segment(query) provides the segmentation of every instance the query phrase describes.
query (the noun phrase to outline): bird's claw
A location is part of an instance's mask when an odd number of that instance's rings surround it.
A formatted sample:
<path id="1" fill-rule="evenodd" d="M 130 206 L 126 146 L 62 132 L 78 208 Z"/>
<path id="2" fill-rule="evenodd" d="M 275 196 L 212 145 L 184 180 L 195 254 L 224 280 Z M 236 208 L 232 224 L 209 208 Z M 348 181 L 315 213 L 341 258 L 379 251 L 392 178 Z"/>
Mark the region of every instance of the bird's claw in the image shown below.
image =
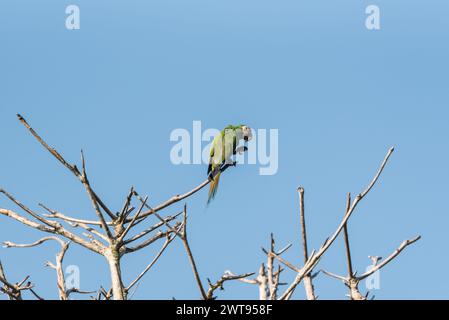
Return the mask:
<path id="1" fill-rule="evenodd" d="M 244 146 L 241 146 L 236 149 L 236 153 L 242 154 L 247 151 L 248 151 L 248 147 Z"/>

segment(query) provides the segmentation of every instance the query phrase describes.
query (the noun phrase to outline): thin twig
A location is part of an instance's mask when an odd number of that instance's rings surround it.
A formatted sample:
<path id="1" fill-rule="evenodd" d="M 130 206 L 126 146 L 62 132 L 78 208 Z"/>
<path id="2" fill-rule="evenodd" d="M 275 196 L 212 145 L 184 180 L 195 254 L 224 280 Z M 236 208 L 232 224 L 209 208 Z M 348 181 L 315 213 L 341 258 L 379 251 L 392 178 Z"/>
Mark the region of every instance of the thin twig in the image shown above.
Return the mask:
<path id="1" fill-rule="evenodd" d="M 353 277 L 354 273 L 353 272 L 352 262 L 351 255 L 349 240 L 349 237 L 347 227 L 347 222 L 344 226 L 343 230 L 344 240 L 346 252 L 347 261 L 348 273 L 348 277 Z M 351 195 L 352 194 L 348 193 L 347 200 L 346 211 L 345 215 L 346 215 L 350 208 L 351 202 Z"/>
<path id="2" fill-rule="evenodd" d="M 205 300 L 207 300 L 207 295 L 200 278 L 197 266 L 187 238 L 187 208 L 185 204 L 184 206 L 183 217 L 183 229 L 182 233 L 177 233 L 178 236 L 182 234 L 181 239 L 189 259 L 194 275 L 196 281 L 202 297 Z"/>
<path id="3" fill-rule="evenodd" d="M 173 236 L 167 235 L 167 238 L 165 242 L 159 251 L 154 258 L 146 268 L 139 274 L 135 280 L 131 282 L 125 290 L 127 292 L 140 281 L 140 280 L 153 266 L 156 263 L 163 253 L 168 246 L 176 236 Z M 181 225 L 180 228 L 182 227 Z"/>

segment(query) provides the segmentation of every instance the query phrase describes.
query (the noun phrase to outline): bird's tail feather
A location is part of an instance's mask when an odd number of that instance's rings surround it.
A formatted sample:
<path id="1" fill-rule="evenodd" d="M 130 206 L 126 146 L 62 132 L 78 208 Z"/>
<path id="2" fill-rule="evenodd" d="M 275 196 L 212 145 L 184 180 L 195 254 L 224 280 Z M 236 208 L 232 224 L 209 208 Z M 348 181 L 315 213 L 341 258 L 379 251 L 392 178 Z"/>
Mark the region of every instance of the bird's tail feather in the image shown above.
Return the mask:
<path id="1" fill-rule="evenodd" d="M 218 172 L 213 178 L 210 183 L 210 187 L 208 195 L 208 199 L 207 203 L 208 205 L 215 196 L 217 192 L 219 183 L 220 176 L 220 172 Z"/>

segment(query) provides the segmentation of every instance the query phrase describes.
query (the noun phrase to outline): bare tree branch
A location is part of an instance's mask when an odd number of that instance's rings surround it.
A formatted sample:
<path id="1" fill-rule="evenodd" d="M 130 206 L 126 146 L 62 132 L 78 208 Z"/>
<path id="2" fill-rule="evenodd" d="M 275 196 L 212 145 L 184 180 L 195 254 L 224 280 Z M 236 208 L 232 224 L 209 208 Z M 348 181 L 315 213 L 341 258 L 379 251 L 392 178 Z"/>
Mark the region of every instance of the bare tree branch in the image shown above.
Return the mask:
<path id="1" fill-rule="evenodd" d="M 137 240 L 150 233 L 156 230 L 167 223 L 175 219 L 182 214 L 182 211 L 172 216 L 168 216 L 161 221 L 159 222 L 147 229 L 128 239 L 126 239 L 122 242 L 126 245 Z"/>
<path id="2" fill-rule="evenodd" d="M 301 272 L 301 269 L 297 267 L 291 263 L 282 258 L 281 256 L 273 252 L 268 252 L 264 249 L 263 249 L 265 253 L 270 255 L 277 259 L 278 261 L 286 266 L 297 273 Z"/>
<path id="3" fill-rule="evenodd" d="M 149 210 L 144 212 L 140 215 L 140 219 L 144 219 L 144 218 L 157 212 L 167 207 L 188 197 L 196 193 L 209 184 L 210 180 L 205 180 L 205 181 L 190 191 L 184 194 L 180 195 L 173 196 L 173 197 L 161 204 Z"/>
<path id="4" fill-rule="evenodd" d="M 207 300 L 207 295 L 200 278 L 197 266 L 190 247 L 187 236 L 187 208 L 185 204 L 184 206 L 183 217 L 183 222 L 182 233 L 177 232 L 176 234 L 181 238 L 183 244 L 189 259 L 195 278 L 202 297 L 205 300 Z"/>
<path id="5" fill-rule="evenodd" d="M 237 280 L 244 283 L 251 284 L 258 284 L 257 280 L 255 279 L 247 279 L 246 277 L 244 278 L 238 278 Z M 228 274 L 232 276 L 238 277 L 239 276 L 235 274 L 228 270 L 224 272 L 226 273 L 224 274 Z"/>
<path id="6" fill-rule="evenodd" d="M 81 151 L 82 163 L 82 173 L 80 177 L 80 180 L 85 188 L 90 198 L 95 211 L 98 218 L 101 223 L 101 228 L 105 231 L 107 236 L 109 240 L 109 242 L 113 242 L 114 237 L 108 227 L 99 206 L 98 200 L 91 187 L 87 176 L 85 163 L 83 151 Z"/>
<path id="7" fill-rule="evenodd" d="M 270 300 L 272 296 L 273 297 L 274 293 L 276 290 L 274 280 L 274 258 L 271 254 L 267 254 L 267 277 L 268 289 Z M 273 233 L 271 233 L 270 238 L 270 252 L 275 252 L 275 242 Z"/>
<path id="8" fill-rule="evenodd" d="M 306 226 L 305 217 L 304 194 L 304 187 L 299 187 L 298 189 L 300 213 L 300 220 L 302 240 L 303 248 L 304 260 L 304 264 L 306 264 L 308 260 L 308 250 L 307 239 Z M 304 276 L 304 285 L 306 296 L 308 300 L 316 300 L 313 283 L 311 278 L 310 273 Z M 310 272 L 312 272 L 312 268 Z"/>
<path id="9" fill-rule="evenodd" d="M 277 272 L 274 273 L 273 286 L 273 292 L 270 293 L 271 297 L 271 300 L 277 300 L 277 296 L 278 290 L 280 283 L 280 275 L 283 270 L 279 264 Z"/>
<path id="10" fill-rule="evenodd" d="M 129 208 L 132 198 L 134 194 L 134 187 L 131 187 L 130 191 L 127 196 L 124 204 L 120 212 L 119 211 L 118 217 L 120 217 L 120 219 L 124 219 L 126 218 L 126 214 L 129 212 Z"/>
<path id="11" fill-rule="evenodd" d="M 55 222 L 55 227 L 51 228 L 45 226 L 30 220 L 10 210 L 0 208 L 0 214 L 7 216 L 23 224 L 41 231 L 54 234 L 59 234 L 72 241 L 96 253 L 102 254 L 102 253 L 105 248 L 100 246 L 97 244 L 89 242 L 70 232 L 63 228 L 60 224 Z"/>
<path id="12" fill-rule="evenodd" d="M 208 177 L 208 179 L 204 181 L 199 185 L 191 190 L 185 193 L 180 195 L 176 195 L 166 201 L 155 207 L 148 210 L 140 215 L 140 219 L 143 219 L 150 215 L 163 209 L 188 197 L 189 197 L 202 189 L 210 183 L 210 179 Z M 226 164 L 224 165 L 223 165 L 220 171 L 222 173 L 227 169 L 233 165 Z"/>
<path id="13" fill-rule="evenodd" d="M 398 256 L 406 247 L 412 244 L 421 239 L 421 236 L 420 236 L 415 237 L 415 238 L 403 241 L 399 247 L 387 258 L 384 260 L 379 264 L 375 265 L 371 270 L 363 274 L 358 277 L 359 280 L 362 280 L 368 277 L 385 266 Z"/>
<path id="14" fill-rule="evenodd" d="M 86 291 L 80 290 L 76 288 L 71 288 L 67 290 L 66 295 L 67 293 L 67 298 L 69 299 L 71 294 L 75 294 L 73 293 L 80 294 L 91 294 L 97 292 L 95 291 Z"/>
<path id="15" fill-rule="evenodd" d="M 84 220 L 77 220 L 79 221 L 77 222 L 72 221 L 78 219 L 72 219 L 68 217 L 68 219 L 64 218 L 63 217 L 62 219 L 73 228 L 80 227 L 85 230 L 102 239 L 107 242 L 108 242 L 109 239 L 103 234 L 97 231 L 97 230 L 82 222 L 80 222 Z M 50 217 L 55 217 L 60 214 L 64 217 L 66 217 L 65 216 L 56 211 L 50 209 L 44 205 L 39 203 L 39 207 L 40 206 L 50 213 L 50 214 L 45 215 L 43 216 Z M 104 246 L 104 243 L 100 245 Z M 99 224 L 101 224 L 100 221 Z"/>
<path id="16" fill-rule="evenodd" d="M 324 274 L 341 281 L 349 288 L 349 297 L 353 300 L 366 300 L 366 295 L 362 295 L 358 287 L 359 283 L 374 273 L 382 268 L 397 257 L 406 247 L 410 245 L 419 240 L 422 236 L 418 236 L 409 240 L 405 240 L 387 259 L 380 264 L 374 264 L 372 269 L 370 271 L 366 272 L 360 276 L 357 276 L 353 273 L 348 274 L 346 277 L 335 274 L 325 270 L 322 270 Z M 373 260 L 377 263 L 377 259 Z"/>
<path id="17" fill-rule="evenodd" d="M 124 253 L 132 253 L 142 249 L 152 244 L 158 240 L 166 237 L 173 233 L 172 229 L 167 231 L 163 231 L 165 232 L 159 231 L 157 234 L 150 238 L 135 246 L 131 247 L 126 247 Z"/>
<path id="18" fill-rule="evenodd" d="M 36 229 L 42 231 L 50 233 L 55 233 L 55 229 L 54 228 L 50 228 L 44 225 L 37 223 L 22 216 L 18 214 L 11 210 L 0 208 L 0 214 L 11 218 L 23 224 Z"/>
<path id="19" fill-rule="evenodd" d="M 17 114 L 18 120 L 22 123 L 44 148 L 48 151 L 64 166 L 78 178 L 82 183 L 82 175 L 76 166 L 70 164 L 61 156 L 57 150 L 49 146 L 37 133 L 27 122 L 20 114 Z M 103 210 L 107 213 L 111 219 L 115 220 L 116 216 L 111 212 L 103 202 L 96 194 L 92 189 L 91 192 L 94 197 L 95 201 L 103 208 Z"/>
<path id="20" fill-rule="evenodd" d="M 47 220 L 35 213 L 30 209 L 21 203 L 4 189 L 0 189 L 0 193 L 2 193 L 9 199 L 23 210 L 36 219 L 42 223 L 46 225 L 54 228 L 55 226 L 54 222 Z"/>
<path id="21" fill-rule="evenodd" d="M 331 277 L 341 281 L 346 282 L 348 278 L 343 276 L 338 275 L 325 270 L 321 270 L 323 273 Z"/>
<path id="22" fill-rule="evenodd" d="M 224 272 L 226 273 L 215 283 L 212 283 L 208 278 L 209 288 L 206 295 L 206 299 L 209 300 L 213 300 L 217 298 L 215 296 L 214 298 L 214 293 L 217 289 L 224 290 L 223 286 L 226 281 L 239 280 L 252 276 L 255 273 L 248 273 L 240 275 L 235 275 Z"/>
<path id="23" fill-rule="evenodd" d="M 55 210 L 52 210 L 40 203 L 39 205 L 47 211 L 50 213 L 48 214 L 43 215 L 48 218 L 52 218 L 54 219 L 56 218 L 69 222 L 80 224 L 90 225 L 101 226 L 101 222 L 100 221 L 92 220 L 79 219 L 67 216 Z M 112 226 L 114 223 L 110 221 L 106 223 L 109 224 L 107 225 Z"/>
<path id="24" fill-rule="evenodd" d="M 347 261 L 348 273 L 348 277 L 352 277 L 354 274 L 352 264 L 351 254 L 349 241 L 349 237 L 347 227 L 347 222 L 344 226 L 343 230 L 344 240 L 346 252 Z M 350 208 L 351 204 L 351 194 L 349 193 L 348 192 L 346 210 L 345 215 L 346 215 Z"/>
<path id="25" fill-rule="evenodd" d="M 148 199 L 148 197 L 146 197 L 142 203 L 137 213 L 136 213 L 131 221 L 123 232 L 117 240 L 117 242 L 121 243 L 122 242 L 124 238 L 131 229 L 139 216 L 141 213 Z M 125 213 L 130 201 L 131 201 L 130 196 L 129 197 L 128 204 L 126 205 L 125 206 L 121 214 L 122 217 Z M 133 188 L 132 187 L 131 191 L 134 192 Z"/>

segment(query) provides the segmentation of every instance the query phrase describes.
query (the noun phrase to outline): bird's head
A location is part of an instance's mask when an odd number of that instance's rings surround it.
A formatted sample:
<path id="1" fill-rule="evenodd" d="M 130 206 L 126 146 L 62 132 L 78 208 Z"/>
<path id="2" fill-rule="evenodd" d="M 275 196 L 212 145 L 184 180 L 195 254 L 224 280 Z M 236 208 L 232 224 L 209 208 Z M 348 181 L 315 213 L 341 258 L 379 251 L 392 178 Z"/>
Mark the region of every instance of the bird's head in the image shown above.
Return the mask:
<path id="1" fill-rule="evenodd" d="M 242 132 L 242 136 L 245 141 L 247 142 L 251 140 L 252 140 L 253 136 L 252 137 L 252 132 L 251 128 L 245 125 L 242 125 L 241 128 Z"/>

